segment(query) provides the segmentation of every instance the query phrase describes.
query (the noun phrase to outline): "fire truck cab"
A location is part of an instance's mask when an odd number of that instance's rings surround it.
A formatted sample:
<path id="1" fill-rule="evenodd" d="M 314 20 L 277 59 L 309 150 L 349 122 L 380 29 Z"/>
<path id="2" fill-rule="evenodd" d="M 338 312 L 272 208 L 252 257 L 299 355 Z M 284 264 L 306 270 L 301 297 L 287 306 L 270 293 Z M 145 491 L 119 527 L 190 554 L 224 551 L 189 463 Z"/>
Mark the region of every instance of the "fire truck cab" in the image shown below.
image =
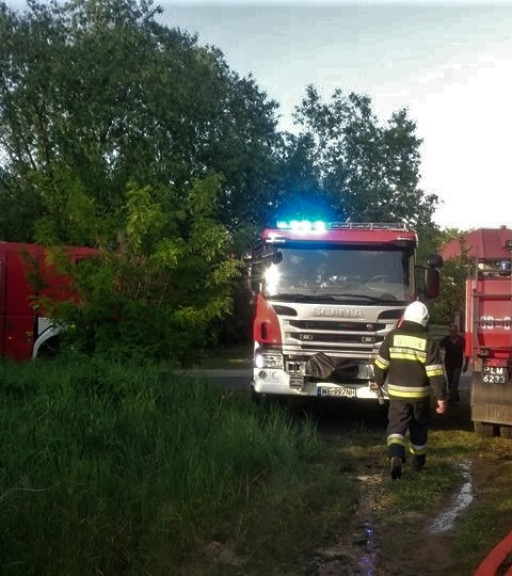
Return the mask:
<path id="1" fill-rule="evenodd" d="M 70 277 L 58 272 L 47 257 L 47 249 L 41 245 L 4 242 L 0 242 L 0 357 L 9 357 L 16 360 L 25 360 L 49 353 L 54 349 L 62 329 L 49 314 L 44 305 L 47 298 L 59 301 L 77 298 L 72 289 Z M 90 257 L 97 252 L 91 248 L 72 247 L 64 249 L 71 262 L 75 263 L 80 259 Z"/>
<path id="2" fill-rule="evenodd" d="M 373 379 L 373 363 L 385 335 L 396 325 L 408 303 L 418 298 L 416 255 L 417 235 L 402 224 L 297 222 L 279 222 L 276 227 L 263 230 L 260 239 L 248 257 L 251 285 L 254 296 L 255 312 L 253 327 L 254 350 L 253 393 L 258 397 L 271 395 L 362 399 L 376 399 L 375 393 L 369 387 L 369 381 Z M 442 264 L 442 257 L 433 254 L 423 272 L 423 295 L 430 298 L 439 294 L 439 268 Z"/>

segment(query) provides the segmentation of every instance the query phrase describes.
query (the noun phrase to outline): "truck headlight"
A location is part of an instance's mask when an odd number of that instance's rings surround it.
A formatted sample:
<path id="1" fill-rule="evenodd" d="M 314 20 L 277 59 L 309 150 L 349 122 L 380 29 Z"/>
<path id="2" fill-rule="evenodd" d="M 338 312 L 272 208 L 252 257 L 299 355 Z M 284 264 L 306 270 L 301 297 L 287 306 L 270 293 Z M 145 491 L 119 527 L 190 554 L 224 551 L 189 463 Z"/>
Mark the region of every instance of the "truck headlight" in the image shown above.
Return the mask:
<path id="1" fill-rule="evenodd" d="M 283 356 L 278 353 L 262 353 L 260 352 L 255 355 L 254 361 L 255 367 L 260 369 L 264 368 L 283 369 L 284 365 L 283 360 Z"/>

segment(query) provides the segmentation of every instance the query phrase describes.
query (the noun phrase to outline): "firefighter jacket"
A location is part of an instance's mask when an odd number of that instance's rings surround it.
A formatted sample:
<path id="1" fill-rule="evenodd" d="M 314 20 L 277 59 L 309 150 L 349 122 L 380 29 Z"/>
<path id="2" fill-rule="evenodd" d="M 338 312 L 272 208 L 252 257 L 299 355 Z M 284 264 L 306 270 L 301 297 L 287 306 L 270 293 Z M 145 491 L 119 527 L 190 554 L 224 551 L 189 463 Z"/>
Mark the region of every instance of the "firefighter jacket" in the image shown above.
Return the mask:
<path id="1" fill-rule="evenodd" d="M 375 362 L 375 377 L 378 385 L 383 386 L 387 377 L 387 392 L 389 397 L 408 401 L 421 400 L 429 397 L 432 389 L 434 396 L 438 399 L 444 399 L 446 394 L 446 382 L 438 346 L 421 325 L 414 322 L 406 321 L 398 328 L 393 329 L 386 335 Z"/>

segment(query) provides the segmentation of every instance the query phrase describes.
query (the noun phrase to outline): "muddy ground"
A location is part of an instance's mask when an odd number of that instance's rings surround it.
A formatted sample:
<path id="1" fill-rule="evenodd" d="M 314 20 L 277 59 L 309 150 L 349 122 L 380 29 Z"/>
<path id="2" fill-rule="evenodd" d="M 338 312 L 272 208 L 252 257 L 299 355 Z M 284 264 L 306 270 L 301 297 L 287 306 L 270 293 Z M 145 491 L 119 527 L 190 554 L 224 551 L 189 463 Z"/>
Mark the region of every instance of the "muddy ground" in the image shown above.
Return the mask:
<path id="1" fill-rule="evenodd" d="M 388 518 L 385 523 L 376 521 L 382 496 L 389 479 L 389 470 L 369 455 L 368 460 L 358 458 L 357 469 L 353 471 L 361 484 L 362 499 L 353 517 L 351 529 L 344 526 L 330 545 L 319 549 L 311 563 L 311 576 L 448 576 L 457 573 L 457 559 L 453 557 L 452 542 L 458 515 L 471 505 L 471 501 L 486 485 L 493 470 L 484 460 L 465 461 L 464 481 L 454 492 L 446 495 L 446 500 L 433 508 L 427 517 L 410 513 Z M 456 408 L 452 408 L 446 417 L 433 417 L 431 430 L 472 430 L 469 401 L 469 389 L 461 390 L 461 402 Z M 331 438 L 346 433 L 327 416 L 320 424 L 320 433 Z M 407 476 L 415 473 L 405 464 L 402 480 L 394 480 L 407 489 Z M 364 423 L 369 426 L 382 427 L 383 423 L 374 416 Z M 421 474 L 428 474 L 428 460 L 426 468 Z"/>
<path id="2" fill-rule="evenodd" d="M 357 445 L 358 426 L 382 434 L 382 456 L 377 458 L 370 451 L 367 456 L 359 456 L 348 468 L 346 462 L 341 464 L 340 473 L 355 477 L 360 484 L 362 496 L 352 518 L 350 526 L 342 525 L 331 541 L 320 546 L 304 559 L 308 576 L 466 576 L 452 550 L 459 516 L 470 509 L 475 502 L 485 500 L 496 470 L 494 465 L 481 454 L 462 463 L 467 469 L 463 471 L 461 484 L 448 493 L 443 501 L 435 503 L 426 515 L 412 512 L 390 513 L 383 522 L 382 498 L 389 490 L 389 470 L 386 458 L 385 436 L 386 414 L 381 410 L 371 410 L 366 414 L 354 413 L 350 419 L 351 407 L 340 421 L 338 410 L 321 412 L 318 419 L 318 428 L 321 435 L 330 442 L 342 444 L 347 434 L 352 434 Z M 431 431 L 473 431 L 470 410 L 470 374 L 464 374 L 461 380 L 461 401 L 457 407 L 451 407 L 447 416 L 432 415 Z M 407 484 L 413 472 L 406 463 L 404 467 L 404 479 L 396 481 L 407 491 Z M 245 387 L 245 376 L 230 387 L 236 388 Z M 429 474 L 429 460 L 422 474 Z M 470 495 L 464 493 L 468 483 Z"/>

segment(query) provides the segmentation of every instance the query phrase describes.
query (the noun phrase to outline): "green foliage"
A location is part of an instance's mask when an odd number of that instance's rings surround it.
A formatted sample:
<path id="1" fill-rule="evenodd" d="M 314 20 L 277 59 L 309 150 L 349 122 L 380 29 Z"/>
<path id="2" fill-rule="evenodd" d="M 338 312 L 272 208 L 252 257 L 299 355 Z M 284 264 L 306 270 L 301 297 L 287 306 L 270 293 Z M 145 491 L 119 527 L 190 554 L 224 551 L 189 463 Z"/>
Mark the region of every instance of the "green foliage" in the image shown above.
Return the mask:
<path id="1" fill-rule="evenodd" d="M 81 234 L 59 223 L 61 219 L 73 220 L 67 212 L 83 205 L 82 219 L 111 216 L 124 205 L 127 182 L 166 186 L 173 183 L 180 202 L 185 199 L 191 180 L 212 172 L 224 175 L 216 217 L 233 231 L 262 221 L 273 198 L 275 173 L 273 151 L 279 140 L 274 115 L 277 105 L 261 92 L 253 78 L 242 78 L 230 70 L 219 49 L 198 46 L 195 36 L 159 25 L 154 17 L 158 11 L 152 1 L 126 0 L 63 2 L 53 1 L 46 3 L 31 1 L 26 12 L 18 14 L 0 1 L 0 139 L 4 177 L 0 178 L 0 206 L 14 197 L 32 198 L 30 204 L 15 214 L 18 221 L 25 218 L 24 240 L 34 240 L 33 221 L 39 216 L 61 233 L 62 240 L 72 244 Z M 6 238 L 11 227 L 2 210 L 0 217 L 0 237 Z M 69 197 L 81 196 L 68 205 Z"/>
<path id="2" fill-rule="evenodd" d="M 1 2 L 0 25 L 5 39 L 0 50 L 0 144 L 6 152 L 4 167 L 6 177 L 0 180 L 0 201 L 24 194 L 39 200 L 30 203 L 30 215 L 54 219 L 57 204 L 62 218 L 69 207 L 59 201 L 61 196 L 80 194 L 86 215 L 102 219 L 124 205 L 126 185 L 130 180 L 150 185 L 175 185 L 180 200 L 185 196 L 191 180 L 213 172 L 223 177 L 216 217 L 235 234 L 247 235 L 247 227 L 269 224 L 282 212 L 296 209 L 308 213 L 311 206 L 353 221 L 405 221 L 418 228 L 429 227 L 438 198 L 418 188 L 421 143 L 405 110 L 394 113 L 385 126 L 380 125 L 372 109 L 370 98 L 335 90 L 329 103 L 323 103 L 316 89 L 310 86 L 296 114 L 300 135 L 280 134 L 276 131 L 276 103 L 267 99 L 252 77 L 241 78 L 230 69 L 219 49 L 198 45 L 196 37 L 157 24 L 152 2 L 132 0 L 84 1 L 76 2 L 29 3 L 29 11 L 20 16 Z M 9 230 L 8 221 L 0 219 L 0 236 Z M 24 240 L 34 239 L 34 232 L 30 220 Z M 61 230 L 67 242 L 74 242 L 72 230 Z M 59 181 L 58 173 L 68 175 Z M 44 177 L 33 178 L 34 171 Z"/>
<path id="3" fill-rule="evenodd" d="M 469 247 L 467 246 L 462 231 L 455 229 L 448 229 L 442 233 L 441 237 L 443 244 L 453 239 L 458 240 L 460 255 L 445 261 L 442 270 L 442 288 L 440 296 L 432 304 L 431 311 L 431 315 L 433 322 L 447 324 L 454 321 L 457 317 L 463 320 L 465 315 L 465 300 L 466 280 L 471 274 L 473 268 L 473 264 L 468 254 Z"/>
<path id="4" fill-rule="evenodd" d="M 442 243 L 443 231 L 436 226 L 422 226 L 418 233 L 418 242 L 417 259 L 419 264 L 425 265 L 430 254 L 439 253 L 440 247 Z"/>
<path id="5" fill-rule="evenodd" d="M 221 332 L 222 318 L 231 313 L 239 262 L 231 254 L 240 254 L 244 243 L 268 217 L 275 191 L 276 168 L 273 153 L 280 139 L 276 131 L 275 108 L 251 77 L 243 79 L 230 70 L 219 49 L 198 46 L 195 36 L 159 25 L 153 16 L 160 11 L 149 1 L 125 0 L 55 2 L 30 2 L 26 11 L 19 14 L 0 1 L 0 146 L 2 153 L 0 184 L 0 239 L 35 241 L 48 245 L 85 245 L 98 247 L 100 255 L 89 278 L 78 279 L 85 309 L 72 313 L 66 310 L 61 319 L 74 322 L 77 338 L 88 326 L 87 346 L 97 351 L 108 344 L 121 350 L 129 341 L 131 353 L 139 342 L 140 352 L 171 356 L 187 362 Z"/>
<path id="6" fill-rule="evenodd" d="M 335 91 L 329 103 L 322 103 L 317 90 L 310 86 L 295 115 L 301 130 L 297 136 L 277 132 L 276 104 L 260 89 L 252 76 L 243 78 L 230 69 L 220 49 L 200 45 L 196 36 L 160 25 L 155 17 L 160 11 L 151 0 L 118 0 L 28 1 L 26 11 L 18 13 L 0 0 L 0 239 L 41 242 L 48 245 L 84 245 L 97 247 L 99 256 L 78 280 L 83 310 L 56 310 L 66 322 L 72 321 L 89 348 L 98 351 L 108 346 L 164 356 L 191 363 L 196 352 L 222 337 L 235 341 L 246 335 L 251 312 L 247 295 L 238 279 L 239 257 L 261 227 L 283 217 L 314 215 L 354 221 L 399 221 L 409 223 L 425 238 L 436 231 L 431 219 L 438 198 L 419 189 L 420 142 L 405 110 L 395 112 L 384 126 L 377 121 L 369 97 Z"/>
<path id="7" fill-rule="evenodd" d="M 48 244 L 59 245 L 64 239 L 68 244 L 81 246 L 89 244 L 100 236 L 99 227 L 103 224 L 97 220 L 97 210 L 95 200 L 88 195 L 83 184 L 70 169 L 64 166 L 57 165 L 53 168 L 51 177 L 41 172 L 31 172 L 31 183 L 39 192 L 39 200 L 43 214 L 33 222 L 34 237 Z"/>
<path id="8" fill-rule="evenodd" d="M 384 126 L 380 124 L 372 109 L 371 98 L 351 93 L 346 97 L 338 88 L 332 95 L 330 102 L 324 104 L 316 88 L 309 86 L 301 104 L 296 110 L 295 118 L 302 131 L 302 137 L 295 143 L 302 146 L 307 143 L 309 156 L 315 159 L 314 170 L 319 176 L 319 183 L 325 197 L 329 199 L 332 211 L 340 218 L 355 222 L 403 222 L 418 230 L 433 227 L 432 218 L 438 199 L 434 194 L 427 194 L 419 188 L 420 142 L 415 133 L 416 126 L 403 109 L 394 113 Z"/>
<path id="9" fill-rule="evenodd" d="M 232 281 L 239 273 L 242 262 L 230 256 L 230 239 L 227 230 L 213 217 L 219 192 L 218 178 L 210 177 L 192 183 L 188 201 L 175 211 L 168 210 L 164 207 L 177 201 L 174 189 L 140 187 L 133 183 L 128 186 L 126 204 L 115 217 L 119 227 L 118 244 L 100 247 L 97 257 L 80 261 L 74 270 L 66 270 L 73 273 L 79 298 L 77 302 L 57 303 L 55 314 L 67 325 L 75 328 L 66 332 L 68 345 L 97 354 L 131 356 L 135 355 L 170 359 L 183 364 L 198 362 L 202 351 L 211 341 L 210 328 L 232 310 Z"/>
<path id="10" fill-rule="evenodd" d="M 294 530 L 297 540 L 288 539 L 275 527 L 270 530 L 299 556 L 312 537 L 303 527 L 303 512 L 318 512 L 321 507 L 331 508 L 333 500 L 348 491 L 348 482 L 333 472 L 327 489 L 327 466 L 315 472 L 307 467 L 322 451 L 313 425 L 307 422 L 298 425 L 280 410 L 258 411 L 246 395 L 233 394 L 199 380 L 178 376 L 166 368 L 140 363 L 109 363 L 77 357 L 66 365 L 39 361 L 19 366 L 5 362 L 0 373 L 0 439 L 2 447 L 2 467 L 0 477 L 0 572 L 7 575 L 103 574 L 107 576 L 148 574 L 159 575 L 190 573 L 185 567 L 194 559 L 208 566 L 208 558 L 202 556 L 207 542 L 235 539 L 249 531 L 263 510 L 269 510 L 287 530 Z M 256 532 L 253 544 L 269 534 L 268 525 Z M 324 486 L 330 499 L 320 500 L 317 488 Z M 340 512 L 351 513 L 347 505 Z"/>

